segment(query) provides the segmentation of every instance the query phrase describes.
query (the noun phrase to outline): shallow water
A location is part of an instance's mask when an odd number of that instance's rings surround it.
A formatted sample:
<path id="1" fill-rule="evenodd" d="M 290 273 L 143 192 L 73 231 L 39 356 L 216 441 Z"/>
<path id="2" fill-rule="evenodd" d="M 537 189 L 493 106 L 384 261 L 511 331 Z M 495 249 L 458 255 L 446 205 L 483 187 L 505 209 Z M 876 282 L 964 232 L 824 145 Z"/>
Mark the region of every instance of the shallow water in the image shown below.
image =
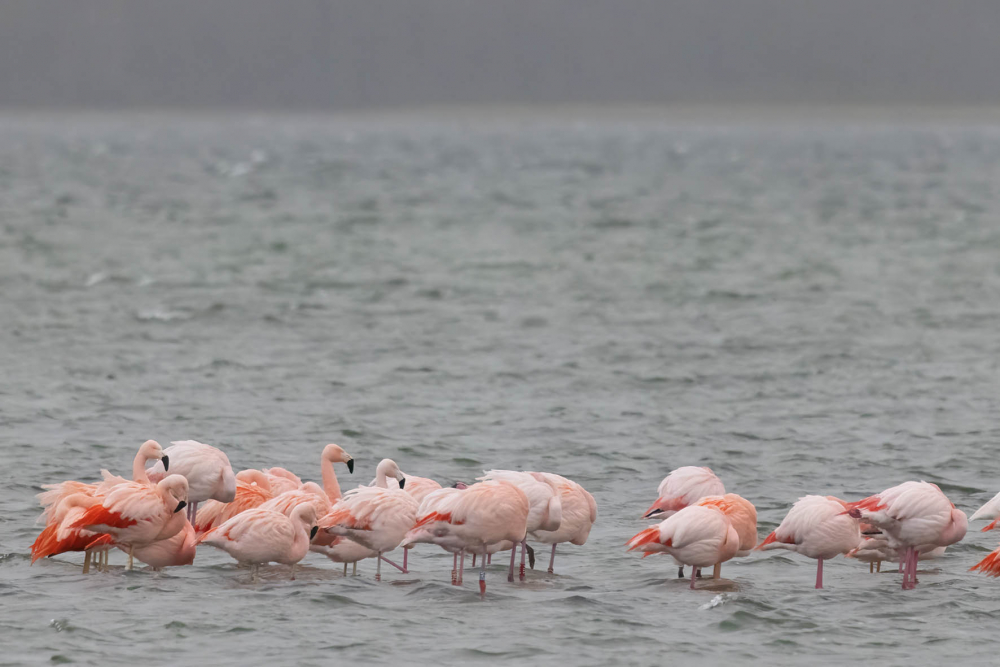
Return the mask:
<path id="1" fill-rule="evenodd" d="M 0 433 L 0 625 L 1 663 L 133 664 L 136 655 L 154 663 L 275 664 L 495 662 L 555 665 L 769 663 L 775 665 L 991 661 L 1000 648 L 992 626 L 1000 616 L 1000 583 L 967 571 L 997 540 L 977 532 L 930 564 L 916 591 L 900 591 L 898 577 L 841 558 L 825 565 L 826 590 L 813 591 L 815 563 L 797 555 L 758 554 L 723 566 L 729 584 L 690 592 L 667 559 L 643 559 L 623 551 L 665 472 L 684 464 L 708 465 L 759 508 L 763 537 L 806 492 L 857 498 L 911 478 L 937 482 L 960 508 L 971 512 L 1000 488 L 996 456 L 1000 304 L 1000 130 L 982 125 L 672 125 L 651 120 L 340 118 L 241 119 L 70 117 L 0 120 Z M 492 467 L 550 470 L 582 482 L 599 503 L 599 519 L 585 547 L 559 547 L 555 576 L 536 569 L 524 584 L 506 584 L 499 556 L 481 602 L 471 568 L 462 589 L 449 585 L 450 555 L 418 546 L 409 576 L 389 571 L 377 585 L 369 562 L 345 580 L 337 566 L 311 554 L 296 581 L 275 565 L 257 587 L 221 552 L 200 550 L 195 566 L 156 573 L 120 569 L 83 577 L 76 554 L 28 565 L 38 485 L 69 478 L 94 480 L 102 467 L 127 475 L 135 449 L 146 439 L 198 439 L 224 448 L 237 468 L 280 464 L 318 481 L 318 453 L 328 441 L 343 445 L 358 461 L 348 485 L 371 480 L 378 459 L 392 456 L 405 471 L 451 483 Z"/>

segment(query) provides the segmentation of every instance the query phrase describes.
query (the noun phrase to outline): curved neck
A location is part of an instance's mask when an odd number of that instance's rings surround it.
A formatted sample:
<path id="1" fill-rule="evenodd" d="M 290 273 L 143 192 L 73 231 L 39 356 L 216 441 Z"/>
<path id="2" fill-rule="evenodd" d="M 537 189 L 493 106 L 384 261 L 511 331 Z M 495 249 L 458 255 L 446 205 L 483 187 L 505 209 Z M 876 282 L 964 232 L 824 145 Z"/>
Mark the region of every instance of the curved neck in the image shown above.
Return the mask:
<path id="1" fill-rule="evenodd" d="M 325 457 L 321 458 L 321 472 L 324 491 L 331 501 L 336 501 L 342 498 L 342 494 L 332 462 Z"/>
<path id="2" fill-rule="evenodd" d="M 132 477 L 134 482 L 150 483 L 145 467 L 148 459 L 141 451 L 136 454 L 133 462 Z"/>
<path id="3" fill-rule="evenodd" d="M 375 482 L 375 486 L 381 488 L 388 488 L 387 481 L 387 477 L 385 473 L 381 468 L 377 468 Z"/>

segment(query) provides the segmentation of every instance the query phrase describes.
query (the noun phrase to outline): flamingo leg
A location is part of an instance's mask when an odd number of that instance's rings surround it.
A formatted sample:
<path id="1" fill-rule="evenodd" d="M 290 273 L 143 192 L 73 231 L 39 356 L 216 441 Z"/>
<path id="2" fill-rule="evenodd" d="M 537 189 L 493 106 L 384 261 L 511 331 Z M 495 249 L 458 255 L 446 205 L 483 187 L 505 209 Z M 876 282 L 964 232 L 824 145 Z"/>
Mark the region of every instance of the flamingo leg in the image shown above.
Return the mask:
<path id="1" fill-rule="evenodd" d="M 870 562 L 870 566 L 869 571 L 870 573 L 874 573 L 874 562 Z"/>
<path id="2" fill-rule="evenodd" d="M 385 562 L 399 570 L 404 573 L 406 572 L 405 568 L 400 566 L 392 561 L 383 556 L 380 556 L 380 560 Z"/>
<path id="3" fill-rule="evenodd" d="M 377 566 L 377 570 L 375 578 L 376 581 L 381 581 L 380 566 L 383 559 L 381 550 L 378 553 Z"/>
<path id="4" fill-rule="evenodd" d="M 695 591 L 696 573 L 697 569 L 693 565 L 691 570 L 690 585 L 690 589 Z"/>
<path id="5" fill-rule="evenodd" d="M 513 582 L 514 579 L 513 574 L 514 572 L 515 558 L 517 551 L 517 545 L 513 544 L 511 551 L 511 558 L 509 571 L 508 576 L 508 582 Z M 523 574 L 522 577 L 523 580 Z"/>
<path id="6" fill-rule="evenodd" d="M 912 572 L 911 576 L 912 584 L 914 587 L 919 581 L 917 577 L 917 573 L 919 558 L 919 554 L 918 550 L 914 546 L 912 556 Z"/>
<path id="7" fill-rule="evenodd" d="M 550 561 L 548 569 L 548 573 L 552 574 L 554 571 L 553 567 L 556 550 L 556 546 L 555 542 L 552 546 Z"/>
<path id="8" fill-rule="evenodd" d="M 823 589 L 823 559 L 817 559 L 817 575 L 815 589 Z"/>
<path id="9" fill-rule="evenodd" d="M 526 540 L 522 540 L 521 547 L 521 559 L 519 573 L 519 580 L 522 581 L 525 579 L 525 560 L 527 545 Z"/>
<path id="10" fill-rule="evenodd" d="M 133 570 L 134 558 L 134 547 L 130 545 L 129 550 L 128 566 L 127 567 L 128 570 Z"/>
<path id="11" fill-rule="evenodd" d="M 481 599 L 485 597 L 486 585 L 486 578 L 487 556 L 484 549 L 481 562 L 481 567 L 479 579 L 479 586 L 481 595 Z"/>
<path id="12" fill-rule="evenodd" d="M 352 576 L 356 576 L 357 574 L 357 562 L 356 560 L 353 564 L 352 569 Z"/>
<path id="13" fill-rule="evenodd" d="M 477 555 L 478 554 L 474 553 L 472 555 L 472 567 L 475 567 L 476 565 L 476 561 Z"/>
<path id="14" fill-rule="evenodd" d="M 900 561 L 903 568 L 902 589 L 907 590 L 911 588 L 910 580 L 910 571 L 911 547 L 907 546 Z"/>
<path id="15" fill-rule="evenodd" d="M 409 549 L 404 549 L 404 554 L 402 572 L 404 574 L 408 573 L 408 555 Z"/>
<path id="16" fill-rule="evenodd" d="M 683 565 L 679 567 L 678 572 L 678 578 L 681 579 L 685 578 Z"/>
<path id="17" fill-rule="evenodd" d="M 347 571 L 348 569 L 348 563 L 345 562 L 344 565 L 344 577 L 346 577 L 348 573 Z"/>
<path id="18" fill-rule="evenodd" d="M 458 578 L 458 551 L 453 554 L 452 584 L 453 586 L 458 584 L 457 576 Z"/>
<path id="19" fill-rule="evenodd" d="M 876 572 L 880 572 L 881 570 L 881 562 L 883 561 L 877 561 L 876 564 Z"/>
<path id="20" fill-rule="evenodd" d="M 720 562 L 714 565 L 713 574 L 712 579 L 721 579 L 721 573 L 722 563 Z"/>
<path id="21" fill-rule="evenodd" d="M 489 554 L 485 557 L 487 557 L 487 565 L 491 565 L 492 559 L 492 554 Z"/>
<path id="22" fill-rule="evenodd" d="M 88 574 L 90 570 L 91 560 L 92 555 L 90 550 L 85 550 L 85 559 L 83 565 L 82 574 Z"/>
<path id="23" fill-rule="evenodd" d="M 295 579 L 295 572 L 296 564 L 292 564 L 291 567 L 291 571 L 290 580 L 294 581 Z"/>

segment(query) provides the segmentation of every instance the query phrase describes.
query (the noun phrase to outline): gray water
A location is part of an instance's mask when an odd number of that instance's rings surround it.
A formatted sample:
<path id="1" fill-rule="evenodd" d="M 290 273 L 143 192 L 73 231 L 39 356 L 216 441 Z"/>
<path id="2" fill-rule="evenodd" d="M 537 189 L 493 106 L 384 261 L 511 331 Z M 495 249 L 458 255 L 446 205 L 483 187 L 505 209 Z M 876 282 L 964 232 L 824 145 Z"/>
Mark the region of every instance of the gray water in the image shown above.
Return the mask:
<path id="1" fill-rule="evenodd" d="M 680 465 L 705 464 L 758 507 L 763 537 L 806 492 L 858 498 L 911 478 L 935 481 L 961 509 L 974 510 L 1000 487 L 997 362 L 1000 331 L 1000 129 L 986 126 L 810 123 L 675 125 L 650 119 L 208 118 L 62 117 L 0 120 L 0 597 L 0 664 L 153 664 L 678 664 L 913 664 L 965 658 L 985 664 L 999 652 L 1000 583 L 967 571 L 997 540 L 977 532 L 930 564 L 916 591 L 900 591 L 898 577 L 841 558 L 826 564 L 826 590 L 813 590 L 815 562 L 796 555 L 757 554 L 725 564 L 723 585 L 690 592 L 666 558 L 641 559 L 623 549 L 666 472 Z M 345 487 L 371 480 L 377 460 L 392 456 L 405 471 L 450 483 L 495 467 L 555 471 L 579 481 L 595 495 L 600 515 L 586 546 L 560 546 L 554 576 L 535 569 L 524 583 L 509 584 L 495 562 L 482 602 L 471 569 L 463 589 L 449 585 L 450 556 L 427 545 L 416 548 L 409 576 L 390 571 L 376 584 L 368 561 L 353 578 L 313 554 L 295 582 L 274 565 L 258 587 L 223 553 L 203 548 L 192 567 L 126 573 L 116 551 L 111 574 L 81 575 L 77 553 L 29 565 L 39 485 L 66 479 L 95 480 L 102 466 L 124 475 L 140 442 L 198 439 L 225 448 L 236 468 L 282 465 L 317 480 L 322 445 L 336 441 L 358 460 L 354 477 L 339 469 Z"/>

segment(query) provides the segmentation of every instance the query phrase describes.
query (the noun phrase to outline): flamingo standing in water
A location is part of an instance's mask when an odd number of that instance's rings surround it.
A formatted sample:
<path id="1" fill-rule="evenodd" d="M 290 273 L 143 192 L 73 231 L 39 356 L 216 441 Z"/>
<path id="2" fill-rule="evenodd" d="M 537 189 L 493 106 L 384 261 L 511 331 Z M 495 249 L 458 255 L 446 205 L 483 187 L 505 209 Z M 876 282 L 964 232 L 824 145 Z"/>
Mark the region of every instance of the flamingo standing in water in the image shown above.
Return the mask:
<path id="1" fill-rule="evenodd" d="M 510 482 L 522 490 L 528 499 L 530 508 L 527 523 L 528 534 L 538 531 L 556 532 L 560 527 L 562 519 L 562 504 L 559 489 L 553 480 L 539 473 L 523 472 L 504 470 L 491 470 L 485 472 L 483 477 L 476 478 L 480 481 L 499 480 Z M 527 539 L 521 541 L 521 561 L 519 571 L 519 579 L 523 581 L 525 577 L 525 559 L 527 548 Z"/>
<path id="2" fill-rule="evenodd" d="M 107 540 L 88 548 L 79 542 L 86 537 L 97 538 L 96 534 L 78 530 L 69 528 L 68 514 L 70 509 L 75 520 L 76 511 L 90 506 L 81 498 L 75 498 L 72 507 L 60 508 L 69 497 L 80 495 L 94 500 L 91 504 L 104 496 L 111 487 L 128 481 L 123 478 L 112 475 L 106 471 L 102 471 L 105 481 L 91 484 L 74 481 L 67 481 L 52 485 L 43 485 L 44 492 L 37 495 L 40 504 L 43 508 L 43 514 L 38 518 L 46 520 L 46 529 L 52 528 L 44 539 L 41 534 L 38 539 L 47 542 L 52 539 L 52 534 L 58 532 L 61 536 L 62 546 L 56 547 L 50 544 L 43 548 L 39 542 L 37 549 L 33 545 L 33 555 L 38 548 L 43 550 L 55 548 L 60 549 L 57 553 L 68 551 L 85 551 L 84 573 L 89 572 L 92 555 L 96 552 L 100 557 L 99 568 L 103 565 L 107 555 Z M 148 440 L 142 444 L 133 460 L 132 475 L 134 482 L 150 483 L 146 471 L 146 466 L 150 460 L 160 460 L 165 468 L 169 466 L 169 460 L 159 443 L 152 440 Z M 68 538 L 74 542 L 65 542 Z"/>
<path id="3" fill-rule="evenodd" d="M 234 500 L 229 503 L 224 503 L 214 500 L 208 500 L 198 510 L 194 527 L 196 533 L 203 533 L 245 511 L 259 506 L 271 499 L 273 495 L 268 477 L 261 470 L 247 469 L 236 474 L 236 490 Z"/>
<path id="4" fill-rule="evenodd" d="M 658 487 L 658 497 L 644 514 L 643 518 L 655 518 L 661 520 L 707 496 L 723 496 L 726 492 L 723 483 L 710 468 L 698 466 L 682 466 L 672 471 L 663 479 Z M 679 565 L 678 578 L 684 578 L 683 565 Z"/>
<path id="5" fill-rule="evenodd" d="M 172 537 L 156 541 L 146 546 L 135 547 L 133 554 L 135 559 L 150 566 L 155 572 L 165 567 L 189 565 L 193 563 L 196 554 L 197 534 L 193 526 L 185 519 L 183 528 Z M 119 546 L 120 550 L 127 551 L 123 546 Z"/>
<path id="6" fill-rule="evenodd" d="M 404 544 L 434 543 L 454 553 L 469 551 L 483 555 L 480 576 L 480 592 L 484 597 L 486 588 L 486 556 L 490 545 L 502 542 L 511 542 L 511 556 L 508 580 L 512 582 L 516 549 L 512 546 L 525 540 L 530 504 L 527 497 L 521 489 L 507 481 L 483 481 L 463 489 L 442 489 L 428 496 L 424 502 L 437 506 L 434 510 L 419 517 L 404 537 Z"/>
<path id="7" fill-rule="evenodd" d="M 916 574 L 919 548 L 945 547 L 962 540 L 967 530 L 968 520 L 965 514 L 954 506 L 937 485 L 925 482 L 909 481 L 848 505 L 853 510 L 859 510 L 863 520 L 881 529 L 890 547 L 902 552 L 903 589 L 913 589 L 917 582 Z"/>
<path id="8" fill-rule="evenodd" d="M 995 529 L 1000 522 L 1000 493 L 999 493 L 973 513 L 969 518 L 969 522 L 981 519 L 993 519 L 989 524 L 982 529 L 982 533 Z"/>
<path id="9" fill-rule="evenodd" d="M 405 489 L 419 504 L 431 493 L 443 487 L 433 479 L 405 474 L 389 459 L 385 459 L 393 464 L 397 472 L 406 479 Z M 377 469 L 376 477 L 369 485 L 393 488 L 400 488 L 397 480 L 390 477 L 389 473 L 383 472 L 380 477 Z M 408 554 L 414 545 L 404 547 L 403 558 L 403 573 L 408 572 Z"/>
<path id="10" fill-rule="evenodd" d="M 739 538 L 739 549 L 735 555 L 741 557 L 749 555 L 756 546 L 758 541 L 756 509 L 753 504 L 736 494 L 729 493 L 722 496 L 708 496 L 697 501 L 696 505 L 712 507 L 722 512 L 729 518 Z M 713 578 L 718 579 L 721 575 L 721 562 L 717 562 L 714 567 Z"/>
<path id="11" fill-rule="evenodd" d="M 693 505 L 677 511 L 659 524 L 645 529 L 628 541 L 629 551 L 640 549 L 647 555 L 653 553 L 668 553 L 681 563 L 692 566 L 690 588 L 695 589 L 696 569 L 715 565 L 732 558 L 740 548 L 740 538 L 729 517 L 716 507 Z"/>
<path id="12" fill-rule="evenodd" d="M 212 499 L 225 503 L 231 502 L 235 499 L 236 485 L 235 475 L 225 453 L 212 446 L 190 440 L 172 442 L 170 446 L 163 451 L 169 456 L 173 467 L 172 474 L 180 474 L 188 480 L 189 494 L 187 518 L 192 524 L 196 524 L 197 509 L 200 502 Z M 149 479 L 155 483 L 165 476 L 166 471 L 159 462 L 149 470 Z"/>
<path id="13" fill-rule="evenodd" d="M 816 589 L 823 588 L 823 561 L 848 552 L 858 546 L 861 536 L 858 520 L 862 514 L 856 509 L 850 509 L 848 504 L 833 496 L 808 495 L 799 499 L 792 507 L 781 523 L 756 549 L 769 550 L 779 548 L 793 551 L 817 560 Z"/>
<path id="14" fill-rule="evenodd" d="M 112 537 L 81 529 L 70 527 L 93 505 L 99 501 L 86 493 L 75 493 L 63 498 L 52 511 L 49 522 L 32 545 L 32 564 L 40 558 L 70 551 L 85 551 L 83 571 L 84 575 L 89 572 L 92 552 L 99 547 L 105 547 L 111 544 Z"/>
<path id="15" fill-rule="evenodd" d="M 349 539 L 376 553 L 378 558 L 376 580 L 381 581 L 380 566 L 383 560 L 402 571 L 404 569 L 382 556 L 398 547 L 409 529 L 415 522 L 418 503 L 403 490 L 374 487 L 358 487 L 348 492 L 331 512 L 322 518 L 319 525 L 331 534 Z M 400 479 L 402 486 L 406 479 Z"/>
<path id="16" fill-rule="evenodd" d="M 186 521 L 184 516 L 178 514 L 187 504 L 188 483 L 184 476 L 170 474 L 155 485 L 132 482 L 128 482 L 114 486 L 105 497 L 88 508 L 67 527 L 87 530 L 111 535 L 115 544 L 129 546 L 128 569 L 132 569 L 135 548 L 147 546 L 159 540 L 169 539 L 182 530 Z"/>
<path id="17" fill-rule="evenodd" d="M 248 510 L 232 518 L 201 536 L 198 542 L 224 550 L 239 562 L 250 566 L 253 583 L 257 584 L 259 565 L 274 562 L 291 565 L 291 577 L 294 581 L 295 565 L 308 554 L 310 541 L 317 531 L 315 511 L 310 503 L 302 503 L 293 510 L 290 517 L 280 512 L 259 507 Z"/>
<path id="18" fill-rule="evenodd" d="M 301 487 L 303 483 L 300 477 L 284 468 L 278 467 L 272 467 L 262 471 L 267 477 L 274 495 L 279 495 L 287 491 L 296 489 Z"/>
<path id="19" fill-rule="evenodd" d="M 557 544 L 568 542 L 578 546 L 586 543 L 591 529 L 597 517 L 597 506 L 593 496 L 578 483 L 556 474 L 541 472 L 533 474 L 553 485 L 558 490 L 562 512 L 558 529 L 550 531 L 543 528 L 534 531 L 528 536 L 534 541 L 552 545 L 548 571 L 551 575 L 554 571 L 554 561 Z"/>

